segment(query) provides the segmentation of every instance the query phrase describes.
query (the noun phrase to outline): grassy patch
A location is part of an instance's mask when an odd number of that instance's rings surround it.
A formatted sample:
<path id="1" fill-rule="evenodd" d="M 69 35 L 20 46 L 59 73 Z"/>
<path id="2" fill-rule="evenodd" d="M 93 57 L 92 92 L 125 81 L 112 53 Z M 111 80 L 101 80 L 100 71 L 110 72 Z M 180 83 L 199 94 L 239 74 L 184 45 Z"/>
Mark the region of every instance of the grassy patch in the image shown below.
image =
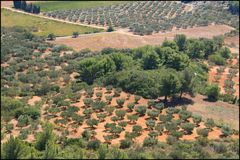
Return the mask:
<path id="1" fill-rule="evenodd" d="M 46 19 L 32 16 L 21 13 L 17 13 L 9 10 L 3 9 L 1 9 L 1 25 L 5 27 L 20 26 L 24 27 L 32 31 L 33 34 L 41 36 L 46 36 L 51 33 L 55 34 L 57 36 L 67 36 L 72 35 L 73 32 L 79 32 L 79 34 L 83 34 L 86 32 L 99 32 L 103 31 L 103 29 L 99 29 L 71 24 Z"/>
<path id="2" fill-rule="evenodd" d="M 71 1 L 73 2 L 65 1 L 54 1 L 52 2 L 37 2 L 36 4 L 40 6 L 41 7 L 41 11 L 44 12 L 57 10 L 78 9 L 84 9 L 96 7 L 103 6 L 108 6 L 114 4 L 122 3 L 125 1 Z"/>

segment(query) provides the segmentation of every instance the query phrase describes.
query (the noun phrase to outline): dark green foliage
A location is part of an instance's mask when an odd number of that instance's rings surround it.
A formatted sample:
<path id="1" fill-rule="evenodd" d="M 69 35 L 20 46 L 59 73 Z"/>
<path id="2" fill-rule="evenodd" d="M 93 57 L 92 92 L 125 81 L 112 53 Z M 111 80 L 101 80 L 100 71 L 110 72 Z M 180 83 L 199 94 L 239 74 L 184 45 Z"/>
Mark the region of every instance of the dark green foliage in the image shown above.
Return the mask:
<path id="1" fill-rule="evenodd" d="M 209 85 L 206 89 L 206 95 L 207 95 L 209 100 L 212 101 L 217 101 L 219 97 L 220 93 L 220 87 L 219 89 L 218 85 L 214 84 L 213 85 Z"/>
<path id="2" fill-rule="evenodd" d="M 134 122 L 138 120 L 139 116 L 135 114 L 131 115 L 127 115 L 127 119 L 128 118 L 130 122 Z"/>
<path id="3" fill-rule="evenodd" d="M 221 132 L 222 130 L 222 135 L 225 136 L 230 136 L 232 133 L 232 131 L 230 127 L 226 125 L 224 125 L 223 127 L 222 125 Z"/>
<path id="4" fill-rule="evenodd" d="M 18 138 L 14 138 L 13 136 L 10 136 L 10 138 L 7 142 L 3 144 L 2 149 L 1 156 L 1 160 L 2 158 L 5 159 L 20 159 L 23 154 L 24 149 L 22 144 L 19 140 Z"/>
<path id="5" fill-rule="evenodd" d="M 96 119 L 88 119 L 86 122 L 88 126 L 91 126 L 89 127 L 94 128 L 95 125 L 98 125 L 99 121 Z"/>
<path id="6" fill-rule="evenodd" d="M 88 130 L 84 130 L 82 134 L 83 139 L 88 140 L 89 140 L 91 136 L 91 132 Z"/>
<path id="7" fill-rule="evenodd" d="M 132 102 L 127 104 L 128 109 L 132 112 L 134 108 L 135 104 Z"/>
<path id="8" fill-rule="evenodd" d="M 206 122 L 204 124 L 207 128 L 212 129 L 215 125 L 214 120 L 211 118 L 207 118 Z"/>
<path id="9" fill-rule="evenodd" d="M 39 133 L 38 137 L 37 135 L 36 145 L 35 143 L 35 148 L 40 151 L 42 151 L 46 149 L 46 147 L 47 143 L 51 141 L 53 137 L 52 130 L 52 128 L 50 124 L 46 124 L 44 127 L 44 131 Z"/>
<path id="10" fill-rule="evenodd" d="M 100 146 L 100 141 L 98 140 L 92 140 L 88 142 L 87 147 L 88 149 L 92 149 L 95 150 L 99 148 Z"/>
<path id="11" fill-rule="evenodd" d="M 126 111 L 124 110 L 116 110 L 115 112 L 116 116 L 117 116 L 121 119 L 123 119 L 126 113 Z"/>
<path id="12" fill-rule="evenodd" d="M 101 101 L 95 101 L 97 102 L 93 102 L 92 105 L 93 110 L 98 111 L 103 111 L 104 107 L 105 109 L 106 103 Z"/>
<path id="13" fill-rule="evenodd" d="M 154 119 L 158 117 L 159 113 L 159 111 L 157 110 L 149 110 L 148 109 L 147 114 L 151 119 Z"/>
<path id="14" fill-rule="evenodd" d="M 177 143 L 177 138 L 170 135 L 169 135 L 166 140 L 169 145 L 171 145 L 175 143 L 176 141 Z"/>
<path id="15" fill-rule="evenodd" d="M 141 97 L 137 95 L 135 95 L 134 98 L 136 104 L 138 104 L 138 100 L 139 101 Z"/>
<path id="16" fill-rule="evenodd" d="M 120 140 L 120 147 L 121 149 L 125 149 L 130 147 L 132 143 L 129 139 L 122 139 L 124 140 Z"/>
<path id="17" fill-rule="evenodd" d="M 125 101 L 125 99 L 117 99 L 116 101 L 119 106 L 122 107 Z"/>
<path id="18" fill-rule="evenodd" d="M 182 34 L 177 34 L 174 39 L 178 46 L 179 47 L 179 51 L 184 51 L 186 43 L 186 36 Z"/>
<path id="19" fill-rule="evenodd" d="M 132 128 L 132 131 L 137 134 L 139 135 L 142 131 L 142 126 L 138 125 L 134 125 Z"/>
<path id="20" fill-rule="evenodd" d="M 157 139 L 155 139 L 151 137 L 146 137 L 143 142 L 143 146 L 145 147 L 149 147 L 157 144 Z"/>
<path id="21" fill-rule="evenodd" d="M 194 129 L 195 125 L 192 123 L 183 123 L 181 126 L 182 130 L 183 128 L 187 134 L 191 134 L 193 129 Z"/>
<path id="22" fill-rule="evenodd" d="M 146 112 L 146 106 L 137 106 L 135 109 L 135 110 L 139 115 L 140 116 L 144 116 L 144 115 Z"/>
<path id="23" fill-rule="evenodd" d="M 115 30 L 114 29 L 112 26 L 109 26 L 107 30 L 107 32 L 111 32 Z"/>
<path id="24" fill-rule="evenodd" d="M 155 121 L 151 119 L 150 119 L 145 122 L 147 127 L 152 130 L 153 129 L 155 125 Z"/>

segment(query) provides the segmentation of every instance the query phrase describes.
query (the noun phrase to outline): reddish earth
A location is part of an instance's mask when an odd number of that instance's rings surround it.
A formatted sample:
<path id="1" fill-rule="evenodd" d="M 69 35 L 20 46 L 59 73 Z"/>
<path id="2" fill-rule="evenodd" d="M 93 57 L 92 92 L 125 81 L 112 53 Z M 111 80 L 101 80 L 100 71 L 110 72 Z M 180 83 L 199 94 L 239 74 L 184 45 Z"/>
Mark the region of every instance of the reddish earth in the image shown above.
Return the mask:
<path id="1" fill-rule="evenodd" d="M 211 26 L 201 27 L 196 27 L 184 29 L 178 29 L 180 30 L 174 29 L 173 31 L 164 33 L 158 33 L 151 35 L 140 36 L 138 35 L 134 35 L 126 29 L 118 29 L 117 31 L 109 33 L 104 32 L 104 33 L 93 34 L 87 35 L 82 35 L 77 38 L 66 37 L 62 37 L 58 38 L 54 41 L 50 42 L 52 43 L 57 44 L 64 44 L 69 46 L 76 50 L 79 50 L 87 48 L 94 51 L 98 51 L 108 47 L 115 48 L 133 48 L 140 47 L 146 45 L 160 45 L 165 39 L 172 40 L 176 34 L 184 34 L 189 38 L 197 38 L 202 37 L 207 38 L 211 38 L 214 36 L 221 35 L 232 30 L 233 30 L 233 28 L 226 25 L 209 25 Z"/>
<path id="2" fill-rule="evenodd" d="M 32 98 L 28 100 L 28 104 L 32 106 L 37 102 L 41 100 L 41 97 L 37 96 L 33 96 Z"/>
<path id="3" fill-rule="evenodd" d="M 204 119 L 208 118 L 212 118 L 216 121 L 216 117 L 222 117 L 224 120 L 231 121 L 230 118 L 235 118 L 233 119 L 238 121 L 239 117 L 235 119 L 236 114 L 239 112 L 238 107 L 222 102 L 208 102 L 203 100 L 205 97 L 198 95 L 194 98 L 191 98 L 194 103 L 193 105 L 188 105 L 188 110 L 192 111 L 194 115 L 196 113 L 202 115 Z M 60 125 L 54 125 L 66 130 L 68 130 L 70 134 L 67 136 L 73 138 L 81 137 L 82 132 L 86 129 L 90 129 L 88 125 L 87 125 L 85 121 L 82 125 L 75 129 L 71 125 L 72 121 L 69 121 L 67 124 L 60 127 Z M 105 142 L 103 136 L 110 134 L 105 131 L 104 125 L 108 122 L 112 122 L 111 117 L 115 116 L 115 110 L 112 115 L 105 118 L 103 122 L 101 122 L 93 129 L 96 133 L 95 138 L 99 139 L 101 142 Z M 141 117 L 137 120 L 136 124 L 141 125 L 143 128 L 141 135 L 135 139 L 135 142 L 142 143 L 144 139 L 148 136 L 149 131 L 146 126 L 145 121 L 149 118 L 145 113 L 145 116 Z M 127 121 L 128 123 L 127 115 L 136 114 L 136 111 L 128 112 L 127 104 L 130 102 L 134 102 L 134 95 L 130 95 L 129 99 L 125 101 L 122 110 L 126 110 L 127 114 L 125 115 L 124 119 L 119 121 Z M 121 133 L 118 138 L 112 140 L 110 144 L 118 144 L 120 140 L 124 139 L 126 130 L 131 133 L 133 124 L 129 124 L 125 128 Z M 76 106 L 80 109 L 78 114 L 83 115 L 83 110 L 84 106 L 83 99 L 86 97 L 83 91 L 80 100 L 76 103 L 71 104 Z M 209 139 L 217 139 L 222 134 L 219 128 L 215 127 L 209 134 Z M 109 95 L 113 95 L 113 91 L 109 94 L 107 94 L 105 88 L 100 89 L 95 87 L 94 92 L 92 99 L 96 99 L 96 92 L 102 91 L 103 95 L 101 100 L 105 102 L 105 95 Z M 190 140 L 194 140 L 198 136 L 196 132 L 196 127 L 190 135 L 185 135 L 180 139 Z M 120 97 L 113 97 L 110 106 L 117 106 L 116 99 L 123 98 L 127 98 L 127 93 L 121 92 Z M 216 108 L 213 106 L 223 106 L 225 110 L 221 114 L 214 110 L 212 112 L 207 108 L 212 107 Z M 14 129 L 12 133 L 15 136 L 19 135 L 20 128 L 16 126 L 17 121 L 12 119 L 11 123 L 14 123 Z M 43 104 L 45 105 L 41 109 L 41 121 L 46 121 L 46 115 L 43 115 L 46 109 L 47 104 Z M 47 121 L 54 124 L 56 119 L 61 119 L 60 114 L 61 113 L 57 113 L 55 118 L 51 118 Z M 136 106 L 143 105 L 147 105 L 148 99 L 141 98 L 139 102 Z M 166 141 L 167 133 L 162 134 L 164 135 L 158 136 L 158 140 L 165 142 Z M 25 141 L 34 141 L 35 138 L 31 133 Z M 55 127 L 54 133 L 58 135 L 61 134 L 60 130 Z M 97 118 L 96 113 L 91 114 L 91 118 Z M 174 119 L 179 119 L 179 115 L 174 113 Z M 204 122 L 201 122 L 199 128 L 204 128 Z M 161 114 L 166 114 L 166 110 L 165 108 Z M 190 98 L 189 96 L 183 95 L 187 98 Z M 189 122 L 193 122 L 190 117 Z M 5 137 L 9 139 L 9 134 Z M 236 138 L 238 136 L 232 136 Z M 40 127 L 39 131 L 42 129 Z M 26 128 L 30 126 L 24 127 Z"/>

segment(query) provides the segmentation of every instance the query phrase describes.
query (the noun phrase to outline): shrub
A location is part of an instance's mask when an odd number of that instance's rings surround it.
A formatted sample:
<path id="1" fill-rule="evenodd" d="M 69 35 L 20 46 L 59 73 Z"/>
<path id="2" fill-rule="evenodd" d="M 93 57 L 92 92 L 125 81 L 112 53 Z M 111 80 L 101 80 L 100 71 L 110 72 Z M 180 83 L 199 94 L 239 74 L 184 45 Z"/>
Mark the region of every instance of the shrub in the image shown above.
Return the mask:
<path id="1" fill-rule="evenodd" d="M 223 125 L 221 129 L 222 133 L 223 136 L 228 136 L 233 134 L 233 133 L 229 126 L 225 125 L 224 126 Z"/>
<path id="2" fill-rule="evenodd" d="M 166 115 L 160 114 L 159 116 L 159 120 L 164 123 L 171 121 L 171 119 L 174 117 L 171 115 Z"/>
<path id="3" fill-rule="evenodd" d="M 156 141 L 158 140 L 151 137 L 146 137 L 143 142 L 143 146 L 146 147 L 148 147 L 156 145 L 158 141 Z"/>
<path id="4" fill-rule="evenodd" d="M 122 121 L 118 123 L 119 126 L 123 128 L 127 126 L 127 122 L 126 121 Z"/>
<path id="5" fill-rule="evenodd" d="M 165 128 L 170 132 L 174 131 L 178 129 L 178 127 L 177 123 L 173 122 L 168 122 L 165 124 Z"/>
<path id="6" fill-rule="evenodd" d="M 210 146 L 212 146 L 215 152 L 219 153 L 223 153 L 227 151 L 227 147 L 222 143 L 219 143 L 215 142 Z"/>
<path id="7" fill-rule="evenodd" d="M 116 88 L 114 91 L 114 97 L 119 97 L 121 92 L 122 92 L 122 89 L 120 88 Z"/>
<path id="8" fill-rule="evenodd" d="M 210 55 L 208 58 L 209 60 L 217 65 L 225 65 L 226 61 L 225 60 L 221 55 L 217 54 L 212 54 L 214 55 Z"/>
<path id="9" fill-rule="evenodd" d="M 109 26 L 107 30 L 107 32 L 111 32 L 115 30 L 114 29 L 112 26 Z"/>
<path id="10" fill-rule="evenodd" d="M 92 140 L 88 142 L 87 147 L 88 149 L 92 149 L 95 150 L 99 148 L 100 146 L 100 141 L 96 139 L 97 140 Z"/>
<path id="11" fill-rule="evenodd" d="M 111 85 L 107 85 L 109 86 L 106 86 L 106 89 L 108 94 L 111 93 L 113 87 Z"/>
<path id="12" fill-rule="evenodd" d="M 158 136 L 158 132 L 154 131 L 151 131 L 148 133 L 149 137 L 154 138 L 156 138 Z"/>
<path id="13" fill-rule="evenodd" d="M 111 106 L 106 106 L 105 109 L 109 116 L 112 115 L 112 114 L 115 109 L 115 107 Z"/>
<path id="14" fill-rule="evenodd" d="M 148 109 L 147 114 L 151 119 L 155 119 L 157 116 L 158 118 L 159 112 L 158 110 L 149 110 Z"/>
<path id="15" fill-rule="evenodd" d="M 219 97 L 220 93 L 220 89 L 217 84 L 212 84 L 214 85 L 209 85 L 206 89 L 206 95 L 207 95 L 209 100 L 212 101 L 217 101 Z"/>
<path id="16" fill-rule="evenodd" d="M 194 115 L 193 118 L 193 122 L 198 126 L 201 121 L 202 121 L 202 117 L 199 115 Z"/>
<path id="17" fill-rule="evenodd" d="M 189 120 L 187 119 L 190 118 L 192 114 L 192 113 L 188 111 L 183 110 L 179 112 L 179 116 L 181 120 L 185 121 Z"/>
<path id="18" fill-rule="evenodd" d="M 125 99 L 117 99 L 116 101 L 119 107 L 123 107 L 123 105 L 125 101 Z"/>
<path id="19" fill-rule="evenodd" d="M 146 112 L 146 106 L 140 106 L 136 107 L 135 111 L 141 116 L 145 116 L 144 115 Z"/>
<path id="20" fill-rule="evenodd" d="M 28 116 L 26 115 L 21 115 L 20 117 L 19 115 L 17 126 L 19 127 L 23 127 L 28 125 L 29 121 Z"/>
<path id="21" fill-rule="evenodd" d="M 92 105 L 93 110 L 99 111 L 102 112 L 106 105 L 106 103 L 101 101 L 95 101 L 97 102 L 93 102 Z"/>
<path id="22" fill-rule="evenodd" d="M 140 96 L 136 95 L 134 97 L 136 105 L 137 103 L 138 105 L 138 101 L 142 98 Z"/>
<path id="23" fill-rule="evenodd" d="M 132 112 L 134 108 L 135 104 L 131 102 L 132 103 L 128 103 L 127 108 L 128 106 L 128 109 Z"/>
<path id="24" fill-rule="evenodd" d="M 6 131 L 9 133 L 11 133 L 11 131 L 14 127 L 15 126 L 11 123 L 8 123 L 6 126 Z"/>
<path id="25" fill-rule="evenodd" d="M 84 130 L 82 133 L 82 135 L 83 139 L 88 140 L 89 140 L 91 136 L 91 132 L 88 130 Z"/>
<path id="26" fill-rule="evenodd" d="M 98 125 L 98 123 L 99 123 L 97 119 L 88 119 L 86 122 L 88 126 L 91 126 L 89 127 L 94 128 L 94 125 Z"/>
<path id="27" fill-rule="evenodd" d="M 164 125 L 162 124 L 158 124 L 155 126 L 155 130 L 160 134 L 158 135 L 162 135 L 162 133 L 164 130 Z"/>
<path id="28" fill-rule="evenodd" d="M 182 137 L 183 136 L 183 132 L 179 131 L 175 131 L 177 130 L 173 131 L 172 130 L 171 135 L 177 138 L 178 139 Z"/>
<path id="29" fill-rule="evenodd" d="M 93 102 L 94 101 L 90 98 L 85 98 L 83 101 L 84 103 L 87 107 L 91 105 Z"/>
<path id="30" fill-rule="evenodd" d="M 170 145 L 175 144 L 173 143 L 177 142 L 177 138 L 170 135 L 166 138 L 167 143 Z"/>
<path id="31" fill-rule="evenodd" d="M 205 128 L 203 129 L 198 128 L 196 131 L 197 131 L 197 134 L 203 137 L 208 137 L 209 130 Z"/>
<path id="32" fill-rule="evenodd" d="M 185 123 L 181 125 L 181 128 L 184 129 L 187 134 L 191 134 L 193 129 L 194 129 L 195 125 L 192 123 Z"/>
<path id="33" fill-rule="evenodd" d="M 130 141 L 132 140 L 126 139 L 122 139 L 124 140 L 120 140 L 120 147 L 121 149 L 125 149 L 130 147 L 132 142 Z"/>
<path id="34" fill-rule="evenodd" d="M 160 111 L 160 114 L 161 112 L 164 108 L 164 103 L 157 103 L 154 107 L 158 110 Z"/>
<path id="35" fill-rule="evenodd" d="M 155 101 L 153 100 L 149 100 L 148 102 L 148 106 L 151 107 L 153 107 L 155 105 Z"/>
<path id="36" fill-rule="evenodd" d="M 134 125 L 132 128 L 132 131 L 137 134 L 139 135 L 142 131 L 142 126 L 138 125 Z"/>
<path id="37" fill-rule="evenodd" d="M 100 99 L 101 99 L 102 95 L 102 92 L 97 92 L 96 95 L 97 98 Z"/>
<path id="38" fill-rule="evenodd" d="M 155 121 L 151 119 L 150 119 L 145 122 L 148 128 L 152 130 L 153 129 L 155 125 Z"/>
<path id="39" fill-rule="evenodd" d="M 112 100 L 113 97 L 111 96 L 106 96 L 105 99 L 107 100 L 108 104 L 110 104 Z"/>
<path id="40" fill-rule="evenodd" d="M 126 111 L 124 110 L 116 110 L 115 113 L 120 119 L 123 119 L 126 113 Z"/>
<path id="41" fill-rule="evenodd" d="M 205 121 L 205 125 L 208 129 L 212 129 L 215 125 L 214 120 L 211 118 L 207 118 L 206 123 Z"/>
<path id="42" fill-rule="evenodd" d="M 131 121 L 129 122 L 133 122 L 133 123 L 138 120 L 139 116 L 134 114 L 132 115 L 127 115 L 127 118 Z"/>

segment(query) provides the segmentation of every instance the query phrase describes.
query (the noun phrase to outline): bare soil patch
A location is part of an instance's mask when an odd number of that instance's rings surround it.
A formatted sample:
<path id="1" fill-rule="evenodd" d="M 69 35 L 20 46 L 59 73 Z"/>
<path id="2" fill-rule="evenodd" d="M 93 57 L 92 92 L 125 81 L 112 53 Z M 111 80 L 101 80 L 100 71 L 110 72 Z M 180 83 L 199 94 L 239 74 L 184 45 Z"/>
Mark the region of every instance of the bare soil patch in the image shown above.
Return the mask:
<path id="1" fill-rule="evenodd" d="M 41 97 L 37 96 L 33 96 L 32 98 L 28 100 L 28 104 L 32 106 L 36 103 L 34 102 L 37 102 L 41 100 Z"/>
<path id="2" fill-rule="evenodd" d="M 79 50 L 87 48 L 94 51 L 98 51 L 108 47 L 115 48 L 133 48 L 140 47 L 146 45 L 160 45 L 165 39 L 172 40 L 176 34 L 184 34 L 189 38 L 197 38 L 202 37 L 207 38 L 211 38 L 214 36 L 221 35 L 232 30 L 233 30 L 233 28 L 226 25 L 209 25 L 211 26 L 201 27 L 196 27 L 184 29 L 178 29 L 180 30 L 174 29 L 173 31 L 164 33 L 158 33 L 151 35 L 146 35 L 142 36 L 136 35 L 130 32 L 128 32 L 128 29 L 117 29 L 117 31 L 109 33 L 101 33 L 88 35 L 84 35 L 80 36 L 77 38 L 65 37 L 67 38 L 58 38 L 54 41 L 50 42 L 52 43 L 57 44 L 64 44 L 69 46 L 76 50 Z"/>

